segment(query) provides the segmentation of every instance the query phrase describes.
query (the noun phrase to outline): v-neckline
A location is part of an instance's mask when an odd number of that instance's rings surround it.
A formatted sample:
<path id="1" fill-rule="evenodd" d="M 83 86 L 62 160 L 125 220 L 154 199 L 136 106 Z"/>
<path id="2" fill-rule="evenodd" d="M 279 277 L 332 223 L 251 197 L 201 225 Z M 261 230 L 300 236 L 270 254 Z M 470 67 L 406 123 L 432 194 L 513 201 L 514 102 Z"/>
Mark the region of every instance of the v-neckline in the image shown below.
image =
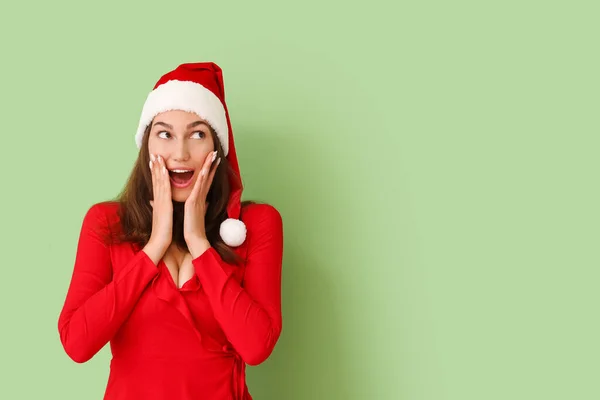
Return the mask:
<path id="1" fill-rule="evenodd" d="M 172 284 L 177 290 L 181 289 L 176 282 L 172 272 L 166 262 L 165 257 L 172 261 L 175 266 L 175 272 L 177 276 L 177 280 L 178 282 L 181 274 L 181 268 L 185 260 L 186 256 L 184 252 L 168 250 L 161 259 Z M 181 254 L 181 256 L 178 255 Z"/>
<path id="2" fill-rule="evenodd" d="M 192 284 L 192 282 L 198 278 L 194 275 L 187 280 L 181 287 L 178 287 L 174 280 L 172 274 L 171 276 L 171 272 L 165 262 L 163 258 L 159 262 L 159 266 L 161 266 L 163 270 L 163 272 L 167 275 L 167 279 L 169 283 L 176 291 L 180 292 L 184 292 L 186 286 Z"/>

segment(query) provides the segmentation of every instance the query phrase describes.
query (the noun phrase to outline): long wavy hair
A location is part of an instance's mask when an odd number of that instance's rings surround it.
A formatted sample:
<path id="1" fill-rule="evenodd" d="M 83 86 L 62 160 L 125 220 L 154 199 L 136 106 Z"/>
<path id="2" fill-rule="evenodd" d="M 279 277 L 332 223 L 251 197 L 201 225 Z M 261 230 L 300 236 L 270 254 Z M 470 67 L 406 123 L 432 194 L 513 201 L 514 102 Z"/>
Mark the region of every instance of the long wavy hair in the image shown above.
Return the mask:
<path id="1" fill-rule="evenodd" d="M 153 200 L 152 179 L 149 163 L 148 141 L 151 123 L 146 128 L 136 162 L 123 190 L 113 200 L 119 203 L 118 213 L 119 217 L 118 226 L 109 227 L 108 235 L 103 235 L 107 243 L 119 243 L 128 242 L 136 244 L 142 248 L 147 244 L 151 234 L 153 209 L 148 201 Z M 227 206 L 230 193 L 230 178 L 238 180 L 240 179 L 231 167 L 224 153 L 220 142 L 214 130 L 209 128 L 212 138 L 221 161 L 216 170 L 211 187 L 207 195 L 208 207 L 205 219 L 205 227 L 208 241 L 226 263 L 239 264 L 243 260 L 236 252 L 224 243 L 219 233 L 220 224 L 227 218 Z M 189 251 L 183 235 L 184 208 L 185 202 L 173 201 L 173 233 L 172 242 L 179 248 L 185 251 Z M 256 203 L 252 201 L 244 201 L 240 203 L 242 208 L 246 205 Z"/>

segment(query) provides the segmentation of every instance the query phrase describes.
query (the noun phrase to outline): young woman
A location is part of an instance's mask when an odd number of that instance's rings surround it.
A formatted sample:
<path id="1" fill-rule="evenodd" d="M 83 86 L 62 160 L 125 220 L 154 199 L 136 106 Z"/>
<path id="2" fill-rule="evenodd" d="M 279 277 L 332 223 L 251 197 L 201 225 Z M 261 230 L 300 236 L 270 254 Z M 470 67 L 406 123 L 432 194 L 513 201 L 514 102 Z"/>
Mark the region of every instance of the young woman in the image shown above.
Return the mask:
<path id="1" fill-rule="evenodd" d="M 221 68 L 213 63 L 186 63 L 161 76 L 146 100 L 135 139 L 139 154 L 125 189 L 116 200 L 97 203 L 91 206 L 83 219 L 72 276 L 58 323 L 60 339 L 68 356 L 79 364 L 87 361 L 109 342 L 112 356 L 104 400 L 146 400 L 251 399 L 245 380 L 245 364 L 258 365 L 270 355 L 280 335 L 282 324 L 280 293 L 283 241 L 282 219 L 278 211 L 269 204 L 241 201 L 242 185 L 225 98 Z"/>

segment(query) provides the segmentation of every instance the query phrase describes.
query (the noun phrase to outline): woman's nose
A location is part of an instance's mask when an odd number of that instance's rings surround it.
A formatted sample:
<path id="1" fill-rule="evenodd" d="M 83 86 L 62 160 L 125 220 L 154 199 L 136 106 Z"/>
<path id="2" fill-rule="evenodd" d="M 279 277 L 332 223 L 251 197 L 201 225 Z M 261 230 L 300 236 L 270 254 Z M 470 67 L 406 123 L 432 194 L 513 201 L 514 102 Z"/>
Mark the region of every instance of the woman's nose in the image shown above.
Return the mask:
<path id="1" fill-rule="evenodd" d="M 187 148 L 187 145 L 183 142 L 181 143 L 176 145 L 172 155 L 174 159 L 181 160 L 187 160 L 189 157 L 189 152 Z"/>

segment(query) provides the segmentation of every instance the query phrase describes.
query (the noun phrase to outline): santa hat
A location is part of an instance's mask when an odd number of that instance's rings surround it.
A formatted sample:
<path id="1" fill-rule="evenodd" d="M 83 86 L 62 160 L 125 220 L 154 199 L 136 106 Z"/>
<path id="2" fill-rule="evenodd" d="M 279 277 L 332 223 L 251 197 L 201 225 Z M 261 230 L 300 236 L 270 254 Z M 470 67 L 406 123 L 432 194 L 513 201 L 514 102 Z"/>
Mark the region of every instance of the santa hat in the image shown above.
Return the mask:
<path id="1" fill-rule="evenodd" d="M 210 62 L 199 62 L 197 63 L 184 63 L 162 76 L 148 95 L 143 107 L 139 124 L 135 137 L 137 148 L 141 148 L 142 140 L 145 130 L 155 116 L 160 113 L 171 110 L 181 110 L 195 113 L 208 122 L 215 131 L 230 165 L 236 175 L 228 177 L 231 187 L 230 196 L 228 200 L 227 211 L 228 218 L 220 224 L 220 236 L 228 246 L 237 247 L 245 241 L 246 235 L 246 226 L 239 218 L 241 210 L 241 193 L 243 188 L 234 143 L 229 114 L 226 106 L 222 70 L 217 64 Z"/>

